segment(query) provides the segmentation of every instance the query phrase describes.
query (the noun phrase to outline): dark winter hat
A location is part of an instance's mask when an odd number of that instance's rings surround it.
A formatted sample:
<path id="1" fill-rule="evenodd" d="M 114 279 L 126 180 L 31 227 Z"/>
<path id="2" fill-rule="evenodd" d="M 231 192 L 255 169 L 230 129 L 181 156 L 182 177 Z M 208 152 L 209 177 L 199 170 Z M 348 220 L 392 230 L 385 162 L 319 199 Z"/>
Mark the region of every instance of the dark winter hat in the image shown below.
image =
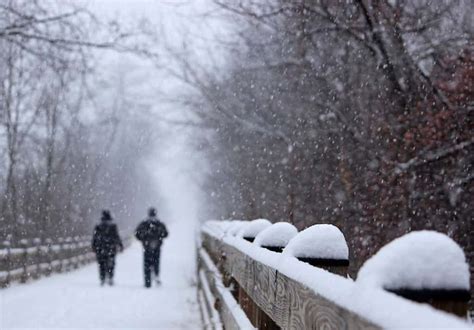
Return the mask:
<path id="1" fill-rule="evenodd" d="M 157 212 L 155 208 L 154 207 L 150 207 L 148 211 L 148 215 L 151 217 L 155 217 L 157 214 Z"/>
<path id="2" fill-rule="evenodd" d="M 102 220 L 104 221 L 108 221 L 112 220 L 112 218 L 111 214 L 109 210 L 103 210 L 102 213 Z"/>

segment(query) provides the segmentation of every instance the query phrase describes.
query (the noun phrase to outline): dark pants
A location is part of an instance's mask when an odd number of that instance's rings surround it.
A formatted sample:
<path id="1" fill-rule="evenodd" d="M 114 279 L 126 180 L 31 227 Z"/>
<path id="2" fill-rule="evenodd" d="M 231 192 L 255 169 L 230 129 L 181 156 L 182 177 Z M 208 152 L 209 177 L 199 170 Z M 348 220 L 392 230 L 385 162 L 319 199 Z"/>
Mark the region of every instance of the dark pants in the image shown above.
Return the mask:
<path id="1" fill-rule="evenodd" d="M 156 277 L 158 277 L 160 268 L 159 266 L 161 249 L 159 246 L 158 248 L 152 249 L 145 249 L 144 254 L 144 266 L 145 286 L 150 288 L 151 284 L 151 271 L 153 270 L 154 273 Z"/>
<path id="2" fill-rule="evenodd" d="M 100 279 L 101 281 L 105 281 L 106 277 L 112 279 L 114 275 L 115 261 L 115 255 L 111 255 L 110 254 L 106 255 L 97 255 L 97 260 L 99 264 L 99 271 Z"/>

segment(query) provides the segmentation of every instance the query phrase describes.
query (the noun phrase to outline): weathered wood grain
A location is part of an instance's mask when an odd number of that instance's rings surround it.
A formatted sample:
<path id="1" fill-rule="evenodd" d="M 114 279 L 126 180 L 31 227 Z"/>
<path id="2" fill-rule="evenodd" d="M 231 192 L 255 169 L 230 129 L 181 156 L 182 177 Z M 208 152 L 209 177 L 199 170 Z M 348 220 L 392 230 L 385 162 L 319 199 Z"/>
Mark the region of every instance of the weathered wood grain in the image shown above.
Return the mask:
<path id="1" fill-rule="evenodd" d="M 251 320 L 255 322 L 259 319 L 255 314 L 255 309 L 249 306 L 248 298 L 253 303 L 278 326 L 284 329 L 378 329 L 379 327 L 328 300 L 302 284 L 289 278 L 272 268 L 254 260 L 237 249 L 207 234 L 203 234 L 203 242 L 207 241 L 206 247 L 215 249 L 213 255 L 217 251 L 226 256 L 224 266 L 225 270 L 237 281 L 241 289 L 239 293 L 239 302 Z"/>

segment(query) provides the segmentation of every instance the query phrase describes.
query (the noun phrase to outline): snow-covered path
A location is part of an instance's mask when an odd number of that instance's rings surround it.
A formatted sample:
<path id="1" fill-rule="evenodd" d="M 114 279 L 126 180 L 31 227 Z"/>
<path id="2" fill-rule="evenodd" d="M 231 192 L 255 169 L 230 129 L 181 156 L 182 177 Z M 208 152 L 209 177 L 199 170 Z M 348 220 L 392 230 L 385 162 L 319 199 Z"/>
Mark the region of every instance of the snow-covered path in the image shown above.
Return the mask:
<path id="1" fill-rule="evenodd" d="M 165 242 L 162 254 L 162 287 L 143 288 L 142 263 L 142 249 L 139 243 L 135 242 L 124 253 L 119 255 L 117 259 L 115 287 L 100 287 L 98 283 L 97 265 L 93 264 L 73 272 L 53 276 L 23 285 L 17 285 L 0 291 L 0 329 L 17 328 L 86 328 L 103 329 L 108 328 L 193 329 L 199 329 L 201 323 L 195 297 L 196 291 L 193 285 L 194 251 L 183 247 L 192 247 L 192 242 L 183 242 L 183 237 L 173 236 L 173 229 L 170 228 L 170 238 Z"/>

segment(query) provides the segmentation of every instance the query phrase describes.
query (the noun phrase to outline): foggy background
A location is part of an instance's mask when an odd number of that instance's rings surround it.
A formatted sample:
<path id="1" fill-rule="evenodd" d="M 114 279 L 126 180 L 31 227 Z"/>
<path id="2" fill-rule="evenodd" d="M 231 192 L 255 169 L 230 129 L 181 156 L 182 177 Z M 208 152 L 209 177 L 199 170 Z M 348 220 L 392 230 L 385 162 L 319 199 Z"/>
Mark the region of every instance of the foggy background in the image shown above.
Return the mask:
<path id="1" fill-rule="evenodd" d="M 145 156 L 141 159 L 143 168 L 155 188 L 154 194 L 147 199 L 149 205 L 157 205 L 161 218 L 165 221 L 177 221 L 183 223 L 193 223 L 205 214 L 201 186 L 208 164 L 192 143 L 195 128 L 186 121 L 194 116 L 188 111 L 184 111 L 179 98 L 181 90 L 187 88 L 182 81 L 170 74 L 169 70 L 178 70 L 171 55 L 164 48 L 178 48 L 191 40 L 193 33 L 201 35 L 199 40 L 194 39 L 193 44 L 188 45 L 198 57 L 201 47 L 207 46 L 205 38 L 213 38 L 216 28 L 223 27 L 215 20 L 205 19 L 211 3 L 207 1 L 154 1 L 146 0 L 134 1 L 107 0 L 103 1 L 89 1 L 85 3 L 92 11 L 109 20 L 115 20 L 132 28 L 143 25 L 146 32 L 153 34 L 155 43 L 148 41 L 149 35 L 143 36 L 144 44 L 140 46 L 153 54 L 153 59 L 146 59 L 138 56 L 110 51 L 100 60 L 99 65 L 105 76 L 119 73 L 130 96 L 129 103 L 140 103 L 136 115 L 149 116 L 154 134 L 149 146 L 146 146 Z"/>
<path id="2" fill-rule="evenodd" d="M 168 223 L 180 223 L 184 227 L 205 219 L 244 219 L 267 218 L 273 222 L 288 221 L 301 229 L 317 223 L 335 223 L 346 235 L 351 253 L 351 273 L 384 244 L 405 233 L 428 228 L 448 234 L 465 249 L 472 269 L 473 247 L 472 204 L 474 188 L 472 123 L 474 67 L 472 1 L 376 1 L 368 7 L 364 1 L 221 1 L 37 1 L 18 0 L 0 7 L 1 84 L 0 97 L 2 110 L 0 144 L 2 153 L 0 185 L 4 188 L 1 203 L 1 238 L 16 242 L 22 238 L 89 234 L 101 208 L 110 208 L 122 230 L 129 233 L 150 205 L 156 205 L 161 218 Z"/>

